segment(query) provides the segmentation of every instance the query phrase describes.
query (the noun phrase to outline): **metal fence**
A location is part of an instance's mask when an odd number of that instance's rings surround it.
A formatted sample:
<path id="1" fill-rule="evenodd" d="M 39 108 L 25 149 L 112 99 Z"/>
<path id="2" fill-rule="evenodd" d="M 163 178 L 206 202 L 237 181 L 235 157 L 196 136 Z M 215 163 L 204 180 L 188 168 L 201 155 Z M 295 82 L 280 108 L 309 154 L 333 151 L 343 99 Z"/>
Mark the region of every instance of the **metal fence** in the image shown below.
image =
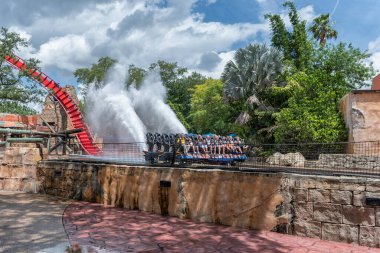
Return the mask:
<path id="1" fill-rule="evenodd" d="M 142 164 L 152 166 L 173 166 L 187 168 L 222 169 L 244 171 L 256 171 L 297 172 L 309 174 L 321 173 L 326 174 L 369 174 L 380 175 L 380 141 L 374 142 L 366 142 L 318 143 L 286 144 L 270 144 L 256 145 L 244 144 L 241 148 L 241 153 L 234 150 L 227 150 L 221 151 L 205 147 L 200 153 L 190 149 L 186 153 L 184 148 L 179 145 L 171 145 L 165 148 L 155 146 L 152 150 L 148 151 L 148 146 L 144 143 L 101 143 L 103 152 L 101 156 L 72 155 L 67 159 L 86 161 L 122 164 Z"/>

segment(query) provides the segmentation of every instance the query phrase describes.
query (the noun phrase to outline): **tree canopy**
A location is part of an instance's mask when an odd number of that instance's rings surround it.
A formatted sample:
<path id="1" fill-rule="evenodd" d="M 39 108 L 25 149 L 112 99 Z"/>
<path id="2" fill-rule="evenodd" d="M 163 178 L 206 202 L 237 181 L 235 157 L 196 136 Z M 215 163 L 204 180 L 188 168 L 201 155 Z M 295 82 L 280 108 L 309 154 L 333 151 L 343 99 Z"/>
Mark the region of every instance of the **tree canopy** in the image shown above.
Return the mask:
<path id="1" fill-rule="evenodd" d="M 107 72 L 112 68 L 117 61 L 109 57 L 100 57 L 97 63 L 92 64 L 92 66 L 88 68 L 82 68 L 75 70 L 74 75 L 77 79 L 78 83 L 82 84 L 82 86 L 80 90 L 81 95 L 85 98 L 87 93 L 90 86 L 93 85 L 97 88 L 101 87 L 105 85 L 105 80 Z"/>
<path id="2" fill-rule="evenodd" d="M 314 19 L 313 24 L 309 29 L 312 33 L 313 37 L 318 40 L 320 45 L 323 46 L 326 44 L 327 39 L 331 39 L 332 38 L 336 39 L 338 34 L 336 30 L 334 30 L 330 24 L 330 18 L 329 14 L 322 14 Z"/>
<path id="3" fill-rule="evenodd" d="M 196 85 L 191 99 L 190 122 L 193 127 L 193 130 L 197 133 L 206 133 L 210 132 L 212 133 L 227 134 L 233 131 L 235 129 L 231 112 L 231 108 L 228 104 L 224 102 L 223 93 L 223 84 L 220 80 L 212 79 L 208 79 L 202 84 Z"/>
<path id="4" fill-rule="evenodd" d="M 243 109 L 236 120 L 241 125 L 247 124 L 251 118 L 251 116 L 248 111 L 249 107 L 258 106 L 266 107 L 265 102 L 260 96 L 261 92 L 262 94 L 278 81 L 280 75 L 282 70 L 282 55 L 280 51 L 274 48 L 270 48 L 262 44 L 250 44 L 247 47 L 237 50 L 234 56 L 234 60 L 227 63 L 222 74 L 222 78 L 224 85 L 224 94 L 227 99 L 242 99 L 245 105 Z"/>
<path id="5" fill-rule="evenodd" d="M 14 69 L 6 62 L 5 57 L 7 55 L 13 55 L 21 47 L 27 47 L 28 43 L 25 39 L 21 38 L 19 34 L 12 32 L 5 28 L 1 28 L 0 35 L 0 112 L 23 114 L 34 114 L 37 112 L 32 108 L 33 104 L 38 104 L 42 102 L 43 95 L 45 93 L 39 84 L 28 79 L 29 74 L 23 71 L 19 71 Z M 32 68 L 37 68 L 38 61 L 34 59 L 27 59 L 26 64 Z"/>
<path id="6" fill-rule="evenodd" d="M 294 3 L 289 1 L 287 1 L 282 5 L 288 8 L 288 15 L 291 25 L 291 29 L 287 29 L 285 22 L 279 14 L 266 14 L 265 17 L 269 20 L 272 34 L 271 37 L 272 46 L 278 49 L 282 52 L 287 63 L 292 65 L 296 68 L 302 70 L 308 68 L 310 61 L 310 57 L 312 53 L 312 45 L 308 37 L 306 26 L 306 21 L 301 19 L 297 10 Z"/>
<path id="7" fill-rule="evenodd" d="M 289 8 L 289 16 L 292 26 L 292 31 L 288 31 L 284 24 L 284 20 L 278 15 L 267 15 L 271 22 L 272 36 L 272 44 L 285 53 L 284 65 L 287 69 L 285 76 L 287 85 L 276 89 L 277 94 L 283 92 L 288 98 L 280 110 L 274 114 L 275 119 L 275 142 L 323 142 L 346 141 L 346 129 L 338 107 L 341 98 L 351 90 L 363 87 L 374 74 L 372 66 L 367 64 L 368 54 L 354 47 L 350 44 L 342 43 L 334 44 L 328 43 L 327 39 L 337 38 L 337 32 L 331 28 L 328 13 L 315 18 L 312 26 L 307 29 L 306 22 L 300 19 L 293 2 L 287 2 L 283 5 Z M 278 38 L 286 37 L 287 42 L 282 44 Z M 294 41 L 297 37 L 302 39 Z"/>

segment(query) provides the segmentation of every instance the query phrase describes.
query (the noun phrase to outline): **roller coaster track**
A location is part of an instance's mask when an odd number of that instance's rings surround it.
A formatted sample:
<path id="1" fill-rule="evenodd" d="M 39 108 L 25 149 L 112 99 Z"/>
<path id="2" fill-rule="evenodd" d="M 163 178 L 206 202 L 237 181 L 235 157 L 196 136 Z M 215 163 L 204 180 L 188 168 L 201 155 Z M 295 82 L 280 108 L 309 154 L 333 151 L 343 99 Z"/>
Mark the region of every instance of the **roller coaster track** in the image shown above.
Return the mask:
<path id="1" fill-rule="evenodd" d="M 15 55 L 6 55 L 5 60 L 12 66 L 21 71 L 28 73 L 29 77 L 35 81 L 39 83 L 53 95 L 64 109 L 70 120 L 73 127 L 76 128 L 81 128 L 83 131 L 75 135 L 81 146 L 86 153 L 90 155 L 97 155 L 101 153 L 101 149 L 94 143 L 94 139 L 87 124 L 85 123 L 83 115 L 79 107 L 75 102 L 71 96 L 56 82 L 45 74 L 37 69 L 32 68 L 28 67 L 24 60 L 19 57 Z"/>

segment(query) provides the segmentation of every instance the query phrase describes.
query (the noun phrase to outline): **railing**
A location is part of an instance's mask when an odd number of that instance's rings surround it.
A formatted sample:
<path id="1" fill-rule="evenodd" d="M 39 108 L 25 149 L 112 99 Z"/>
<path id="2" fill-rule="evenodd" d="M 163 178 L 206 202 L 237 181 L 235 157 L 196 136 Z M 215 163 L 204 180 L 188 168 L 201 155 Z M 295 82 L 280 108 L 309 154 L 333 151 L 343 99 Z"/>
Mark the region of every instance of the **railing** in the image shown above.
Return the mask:
<path id="1" fill-rule="evenodd" d="M 83 155 L 69 156 L 69 159 L 94 162 L 125 164 L 142 164 L 152 166 L 171 166 L 191 168 L 218 169 L 245 171 L 295 172 L 309 174 L 367 174 L 380 175 L 380 141 L 373 142 L 312 143 L 292 144 L 278 144 L 250 145 L 246 144 L 240 147 L 243 153 L 236 152 L 224 152 L 207 149 L 196 154 L 191 149 L 185 154 L 183 148 L 179 145 L 162 146 L 158 151 L 156 144 L 150 152 L 148 152 L 149 147 L 144 143 L 102 143 L 103 156 L 87 156 Z"/>

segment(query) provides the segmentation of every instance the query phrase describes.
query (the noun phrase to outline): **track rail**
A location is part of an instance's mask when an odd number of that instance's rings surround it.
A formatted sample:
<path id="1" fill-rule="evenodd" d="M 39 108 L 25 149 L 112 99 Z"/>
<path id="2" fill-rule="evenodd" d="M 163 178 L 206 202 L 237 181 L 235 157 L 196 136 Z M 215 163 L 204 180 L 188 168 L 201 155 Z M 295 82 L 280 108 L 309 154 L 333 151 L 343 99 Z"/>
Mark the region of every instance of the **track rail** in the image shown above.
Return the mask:
<path id="1" fill-rule="evenodd" d="M 79 107 L 75 102 L 71 96 L 56 82 L 47 75 L 42 72 L 42 71 L 28 67 L 24 60 L 19 57 L 15 55 L 6 55 L 5 60 L 11 65 L 17 69 L 21 71 L 27 72 L 30 76 L 30 78 L 38 82 L 54 96 L 64 109 L 70 120 L 73 127 L 76 128 L 81 128 L 84 130 L 81 132 L 76 134 L 76 138 L 85 152 L 90 155 L 97 155 L 102 152 L 100 148 L 94 143 L 94 138 L 90 131 L 89 126 L 85 123 L 83 115 Z"/>

